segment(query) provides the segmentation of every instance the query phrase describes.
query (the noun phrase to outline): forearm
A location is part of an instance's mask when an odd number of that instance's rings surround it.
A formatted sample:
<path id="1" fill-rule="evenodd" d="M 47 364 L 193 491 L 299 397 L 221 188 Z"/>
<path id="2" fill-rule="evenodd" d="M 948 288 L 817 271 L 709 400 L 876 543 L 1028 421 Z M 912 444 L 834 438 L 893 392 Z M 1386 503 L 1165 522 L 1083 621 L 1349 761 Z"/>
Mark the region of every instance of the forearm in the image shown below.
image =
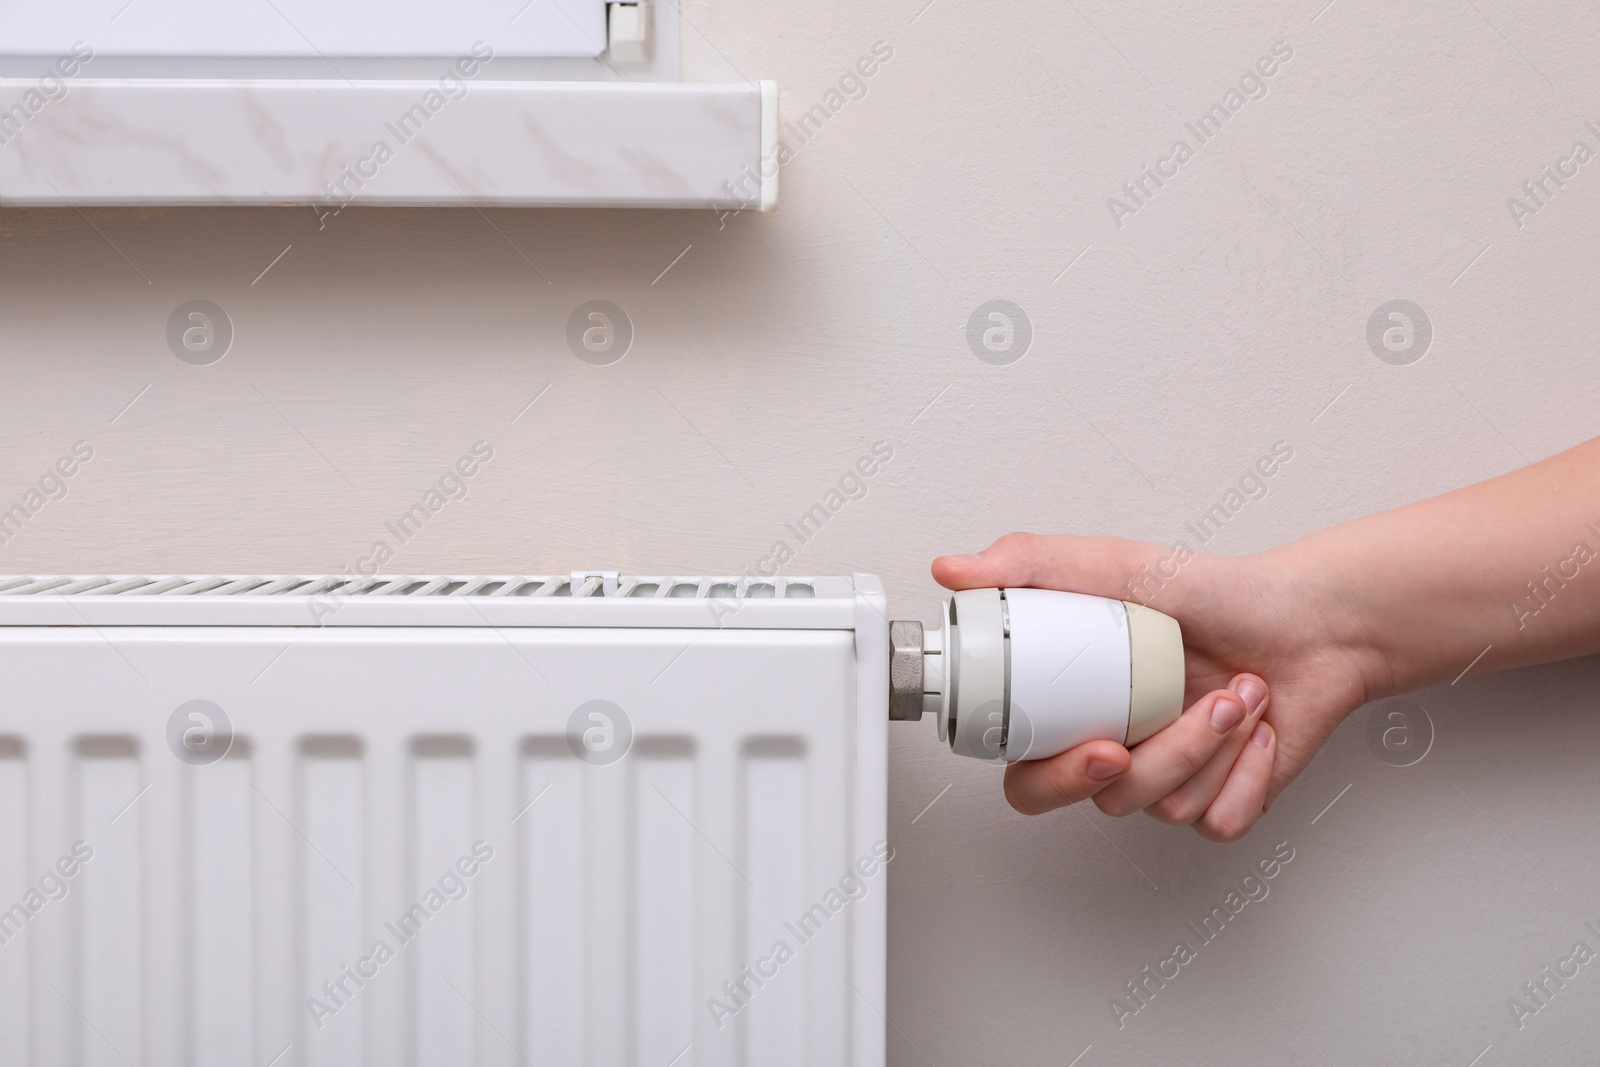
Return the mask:
<path id="1" fill-rule="evenodd" d="M 1532 466 L 1431 499 L 1336 526 L 1266 554 L 1312 593 L 1308 601 L 1327 608 L 1318 631 L 1362 662 L 1368 700 L 1455 678 L 1470 666 L 1474 673 L 1600 652 L 1600 442 L 1598 438 Z"/>

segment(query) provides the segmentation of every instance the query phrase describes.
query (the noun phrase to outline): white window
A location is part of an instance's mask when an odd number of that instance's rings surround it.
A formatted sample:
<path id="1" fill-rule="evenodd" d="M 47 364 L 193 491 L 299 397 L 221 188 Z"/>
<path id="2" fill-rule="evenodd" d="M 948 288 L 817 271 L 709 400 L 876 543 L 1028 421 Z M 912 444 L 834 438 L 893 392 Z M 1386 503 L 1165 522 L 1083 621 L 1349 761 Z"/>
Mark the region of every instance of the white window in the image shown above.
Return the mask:
<path id="1" fill-rule="evenodd" d="M 0 0 L 0 39 L 7 54 L 53 57 L 65 53 L 80 39 L 105 56 L 262 57 L 457 56 L 479 41 L 489 42 L 499 55 L 523 57 L 594 57 L 607 50 L 606 0 L 269 0 Z"/>

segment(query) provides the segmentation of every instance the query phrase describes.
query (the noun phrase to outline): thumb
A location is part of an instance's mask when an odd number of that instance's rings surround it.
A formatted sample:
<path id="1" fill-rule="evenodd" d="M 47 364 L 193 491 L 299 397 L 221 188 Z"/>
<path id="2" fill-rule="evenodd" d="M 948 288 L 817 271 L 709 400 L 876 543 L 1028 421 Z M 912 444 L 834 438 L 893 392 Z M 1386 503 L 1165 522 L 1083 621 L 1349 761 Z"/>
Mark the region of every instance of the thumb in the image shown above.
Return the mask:
<path id="1" fill-rule="evenodd" d="M 1013 533 L 1004 536 L 977 555 L 941 556 L 932 563 L 934 580 L 951 589 L 1003 587 L 1033 587 L 1069 591 L 1122 600 L 1141 601 L 1137 582 L 1144 568 L 1153 566 L 1172 551 L 1162 546 L 1117 538 Z"/>

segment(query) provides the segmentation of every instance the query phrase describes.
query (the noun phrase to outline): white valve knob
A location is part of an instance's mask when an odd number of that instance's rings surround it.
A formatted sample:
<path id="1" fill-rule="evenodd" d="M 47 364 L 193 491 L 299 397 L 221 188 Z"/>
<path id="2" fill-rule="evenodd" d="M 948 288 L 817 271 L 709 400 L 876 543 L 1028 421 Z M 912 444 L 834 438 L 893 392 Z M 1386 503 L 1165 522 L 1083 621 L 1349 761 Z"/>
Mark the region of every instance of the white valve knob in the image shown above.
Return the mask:
<path id="1" fill-rule="evenodd" d="M 1181 631 L 1176 621 L 1155 609 L 1116 600 L 1053 590 L 992 588 L 959 591 L 945 604 L 941 628 L 924 634 L 921 672 L 896 669 L 891 702 L 898 718 L 920 718 L 924 709 L 936 716 L 939 736 L 957 754 L 1000 762 L 1046 758 L 1093 739 L 1109 739 L 1132 747 L 1177 719 L 1183 708 L 1185 673 Z M 901 630 L 894 641 L 897 669 L 908 659 L 910 630 Z M 921 707 L 905 689 L 911 674 L 920 674 Z"/>

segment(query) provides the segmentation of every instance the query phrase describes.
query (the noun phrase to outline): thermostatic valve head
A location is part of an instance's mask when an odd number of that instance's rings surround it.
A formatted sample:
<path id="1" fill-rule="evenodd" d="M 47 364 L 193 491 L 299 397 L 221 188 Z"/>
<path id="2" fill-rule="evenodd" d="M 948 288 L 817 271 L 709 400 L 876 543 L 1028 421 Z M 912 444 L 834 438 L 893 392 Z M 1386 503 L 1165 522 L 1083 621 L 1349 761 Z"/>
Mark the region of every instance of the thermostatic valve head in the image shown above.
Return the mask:
<path id="1" fill-rule="evenodd" d="M 1181 629 L 1171 617 L 1145 606 L 1075 593 L 1033 589 L 980 589 L 959 591 L 945 604 L 941 628 L 924 633 L 919 679 L 910 650 L 911 631 L 892 623 L 891 718 L 921 718 L 917 705 L 936 716 L 939 737 L 960 755 L 1001 762 L 1046 758 L 1093 739 L 1109 739 L 1132 747 L 1177 719 L 1182 710 L 1185 676 Z"/>

